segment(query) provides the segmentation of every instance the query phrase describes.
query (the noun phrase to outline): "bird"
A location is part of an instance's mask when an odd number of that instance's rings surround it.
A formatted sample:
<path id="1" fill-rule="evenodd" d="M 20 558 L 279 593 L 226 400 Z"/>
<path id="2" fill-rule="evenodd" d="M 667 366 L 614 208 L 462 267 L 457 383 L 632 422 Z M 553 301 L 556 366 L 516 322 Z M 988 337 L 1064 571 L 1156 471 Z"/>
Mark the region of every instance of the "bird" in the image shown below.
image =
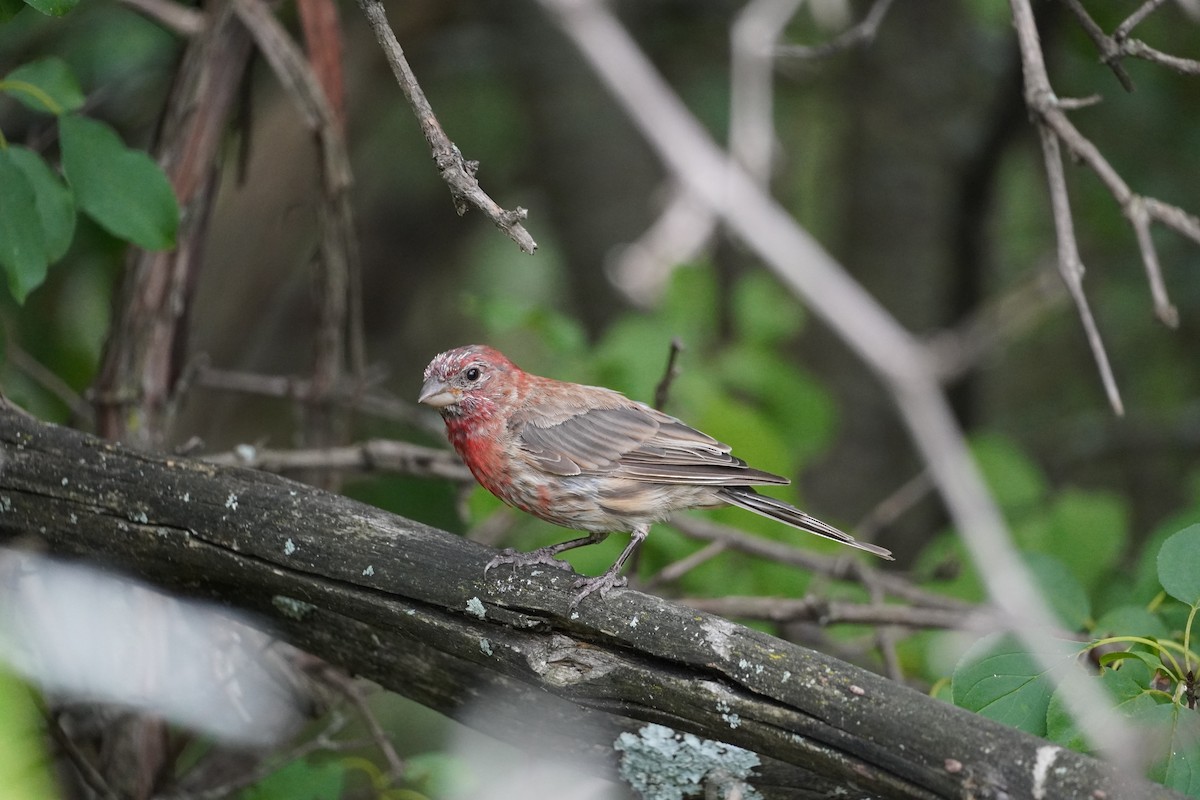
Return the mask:
<path id="1" fill-rule="evenodd" d="M 731 453 L 731 447 L 669 415 L 614 390 L 542 377 L 523 371 L 497 349 L 474 343 L 437 354 L 425 369 L 418 402 L 440 411 L 449 441 L 479 483 L 506 504 L 556 525 L 587 532 L 585 536 L 525 552 L 505 549 L 485 566 L 484 574 L 498 565 L 571 567 L 557 557 L 568 550 L 600 542 L 613 532 L 630 532 L 630 543 L 603 575 L 576 580 L 572 608 L 597 591 L 602 599 L 612 589 L 627 584 L 620 570 L 647 537 L 651 525 L 685 509 L 735 506 L 892 561 L 890 550 L 859 540 L 783 501 L 756 492 L 754 485 L 786 485 L 790 479 L 751 467 Z"/>

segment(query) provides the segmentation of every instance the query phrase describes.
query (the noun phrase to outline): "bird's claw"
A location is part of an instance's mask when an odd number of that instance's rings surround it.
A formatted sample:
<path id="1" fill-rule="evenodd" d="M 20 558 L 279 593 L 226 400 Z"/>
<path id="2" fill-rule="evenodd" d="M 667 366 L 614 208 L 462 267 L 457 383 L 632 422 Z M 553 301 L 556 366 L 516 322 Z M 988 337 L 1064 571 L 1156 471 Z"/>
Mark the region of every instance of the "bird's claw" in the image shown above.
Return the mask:
<path id="1" fill-rule="evenodd" d="M 574 582 L 573 588 L 582 588 L 571 601 L 569 608 L 574 611 L 583 599 L 589 595 L 598 592 L 603 599 L 611 589 L 623 587 L 628 583 L 627 578 L 615 572 L 611 571 L 597 577 L 589 577 L 581 578 Z"/>
<path id="2" fill-rule="evenodd" d="M 484 576 L 494 567 L 505 564 L 511 564 L 515 573 L 516 567 L 541 565 L 568 570 L 572 569 L 570 564 L 554 557 L 554 555 L 541 549 L 528 552 L 523 552 L 512 549 L 504 549 L 484 566 Z"/>

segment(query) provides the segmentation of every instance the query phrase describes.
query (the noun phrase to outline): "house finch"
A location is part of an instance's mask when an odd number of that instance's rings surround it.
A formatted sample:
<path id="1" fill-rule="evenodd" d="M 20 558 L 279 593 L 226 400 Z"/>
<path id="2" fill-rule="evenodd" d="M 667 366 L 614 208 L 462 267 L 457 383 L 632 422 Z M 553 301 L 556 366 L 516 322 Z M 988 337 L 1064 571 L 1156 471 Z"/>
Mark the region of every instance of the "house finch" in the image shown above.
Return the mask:
<path id="1" fill-rule="evenodd" d="M 752 484 L 788 484 L 789 479 L 755 469 L 730 454 L 730 447 L 668 415 L 610 389 L 558 381 L 525 373 L 494 348 L 472 344 L 437 355 L 426 368 L 419 402 L 440 410 L 450 441 L 479 483 L 506 503 L 553 524 L 589 532 L 586 536 L 524 553 L 507 550 L 490 561 L 484 572 L 499 564 L 569 566 L 555 557 L 566 550 L 599 542 L 615 531 L 630 531 L 631 541 L 603 576 L 579 579 L 573 606 L 589 594 L 625 584 L 619 571 L 648 534 L 650 525 L 684 509 L 734 505 L 812 533 L 891 559 L 890 551 L 856 539 L 786 503 L 757 493 Z"/>

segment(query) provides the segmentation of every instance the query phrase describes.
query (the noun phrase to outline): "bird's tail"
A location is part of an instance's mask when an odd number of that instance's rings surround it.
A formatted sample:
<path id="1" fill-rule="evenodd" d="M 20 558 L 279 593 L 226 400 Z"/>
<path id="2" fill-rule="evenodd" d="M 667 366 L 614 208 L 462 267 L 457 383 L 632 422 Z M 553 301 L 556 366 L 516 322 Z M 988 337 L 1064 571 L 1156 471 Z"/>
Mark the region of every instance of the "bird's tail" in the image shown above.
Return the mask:
<path id="1" fill-rule="evenodd" d="M 889 560 L 894 560 L 890 550 L 868 543 L 858 541 L 848 534 L 782 501 L 760 494 L 748 486 L 722 487 L 717 493 L 724 501 L 739 507 L 779 521 L 805 531 L 860 549 Z"/>

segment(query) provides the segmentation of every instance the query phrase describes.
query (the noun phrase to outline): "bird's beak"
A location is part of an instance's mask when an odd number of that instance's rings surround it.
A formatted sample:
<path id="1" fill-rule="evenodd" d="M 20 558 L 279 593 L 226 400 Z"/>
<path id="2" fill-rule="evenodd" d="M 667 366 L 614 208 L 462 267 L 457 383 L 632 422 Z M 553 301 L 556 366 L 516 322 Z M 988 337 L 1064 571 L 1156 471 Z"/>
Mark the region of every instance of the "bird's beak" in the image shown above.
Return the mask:
<path id="1" fill-rule="evenodd" d="M 456 393 L 446 383 L 435 378 L 430 378 L 424 384 L 418 398 L 418 402 L 439 409 L 452 405 L 457 402 Z"/>

